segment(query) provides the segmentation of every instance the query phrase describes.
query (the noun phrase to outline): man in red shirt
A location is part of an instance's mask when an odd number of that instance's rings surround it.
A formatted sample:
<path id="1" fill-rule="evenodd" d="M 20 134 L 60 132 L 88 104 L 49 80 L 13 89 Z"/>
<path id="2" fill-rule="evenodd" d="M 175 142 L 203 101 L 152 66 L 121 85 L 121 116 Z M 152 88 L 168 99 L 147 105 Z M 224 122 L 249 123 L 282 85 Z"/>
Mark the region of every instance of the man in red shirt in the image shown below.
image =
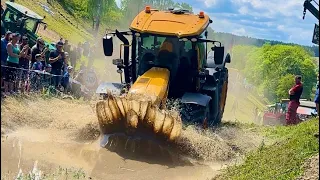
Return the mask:
<path id="1" fill-rule="evenodd" d="M 295 85 L 289 90 L 290 100 L 288 107 L 288 110 L 286 114 L 286 124 L 288 125 L 297 124 L 297 110 L 300 104 L 300 98 L 303 91 L 303 86 L 301 82 L 301 76 L 295 76 Z"/>

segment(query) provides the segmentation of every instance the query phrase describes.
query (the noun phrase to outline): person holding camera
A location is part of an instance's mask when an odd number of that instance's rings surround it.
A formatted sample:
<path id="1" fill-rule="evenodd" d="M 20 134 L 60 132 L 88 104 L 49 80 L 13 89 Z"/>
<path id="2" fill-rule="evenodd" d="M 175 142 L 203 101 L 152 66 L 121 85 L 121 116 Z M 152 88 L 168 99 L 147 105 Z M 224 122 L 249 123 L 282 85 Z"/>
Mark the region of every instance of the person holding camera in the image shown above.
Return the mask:
<path id="1" fill-rule="evenodd" d="M 62 74 L 62 69 L 64 64 L 67 64 L 65 54 L 63 50 L 63 42 L 59 41 L 56 45 L 56 50 L 50 52 L 49 63 L 50 63 L 52 68 L 50 73 L 54 75 L 53 80 L 53 84 L 56 88 L 60 85 L 60 81 Z"/>
<path id="2" fill-rule="evenodd" d="M 8 55 L 7 60 L 7 66 L 8 66 L 5 79 L 5 93 L 14 93 L 14 92 L 17 88 L 17 76 L 19 72 L 18 70 L 19 66 L 19 58 L 21 57 L 25 57 L 30 46 L 26 45 L 21 49 L 18 43 L 20 39 L 20 34 L 16 33 L 14 33 L 13 32 L 11 41 L 7 44 L 7 51 Z"/>
<path id="3" fill-rule="evenodd" d="M 42 63 L 44 67 L 46 64 L 44 60 L 45 60 L 45 56 L 48 51 L 48 47 L 45 46 L 45 44 L 44 40 L 40 37 L 39 37 L 36 42 L 36 43 L 31 49 L 31 62 L 30 67 L 32 67 L 32 66 L 36 61 L 36 57 L 34 57 L 38 54 L 40 54 L 42 57 Z"/>

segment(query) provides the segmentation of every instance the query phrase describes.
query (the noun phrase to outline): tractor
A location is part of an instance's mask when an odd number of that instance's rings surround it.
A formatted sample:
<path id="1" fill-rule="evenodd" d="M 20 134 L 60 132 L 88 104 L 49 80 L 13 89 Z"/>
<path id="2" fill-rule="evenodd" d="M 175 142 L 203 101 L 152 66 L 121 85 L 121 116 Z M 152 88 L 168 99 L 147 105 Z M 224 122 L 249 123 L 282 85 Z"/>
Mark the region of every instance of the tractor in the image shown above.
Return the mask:
<path id="1" fill-rule="evenodd" d="M 263 120 L 262 124 L 265 125 L 286 125 L 286 113 L 288 109 L 288 104 L 290 100 L 288 99 L 282 99 L 281 102 L 270 105 L 267 105 L 267 110 L 264 114 L 263 116 Z M 305 121 L 311 118 L 311 117 L 315 117 L 317 116 L 316 107 L 315 103 L 306 99 L 300 99 L 300 104 L 297 110 L 297 116 L 298 122 Z"/>
<path id="2" fill-rule="evenodd" d="M 173 141 L 180 136 L 181 129 L 190 124 L 205 128 L 215 126 L 221 122 L 226 101 L 228 84 L 228 70 L 225 64 L 231 62 L 230 54 L 225 52 L 221 42 L 208 39 L 208 33 L 207 29 L 212 22 L 208 15 L 201 11 L 198 15 L 187 10 L 179 9 L 158 10 L 147 7 L 139 13 L 132 22 L 128 31 L 118 31 L 107 33 L 103 40 L 103 47 L 105 56 L 112 56 L 115 36 L 122 42 L 119 59 L 113 59 L 113 64 L 118 68 L 117 72 L 121 75 L 121 82 L 102 82 L 95 92 L 103 98 L 95 105 L 100 128 L 102 134 L 111 134 L 125 132 L 130 135 L 140 131 L 136 129 L 147 129 L 157 135 L 161 135 L 169 141 Z M 172 113 L 168 112 L 167 105 L 170 100 L 178 102 L 180 108 Z M 140 96 L 140 100 L 134 99 Z M 127 38 L 130 37 L 131 43 Z"/>
<path id="3" fill-rule="evenodd" d="M 36 13 L 25 7 L 19 4 L 12 2 L 6 2 L 6 8 L 2 15 L 1 16 L 1 33 L 5 32 L 9 30 L 14 33 L 18 33 L 22 35 L 26 35 L 28 37 L 29 41 L 29 46 L 31 47 L 35 44 L 38 37 L 37 32 L 40 26 L 40 24 L 44 24 L 44 29 L 46 29 L 47 25 L 43 21 L 44 17 L 42 17 Z M 55 50 L 55 46 L 49 42 L 45 42 L 46 46 L 51 50 Z"/>

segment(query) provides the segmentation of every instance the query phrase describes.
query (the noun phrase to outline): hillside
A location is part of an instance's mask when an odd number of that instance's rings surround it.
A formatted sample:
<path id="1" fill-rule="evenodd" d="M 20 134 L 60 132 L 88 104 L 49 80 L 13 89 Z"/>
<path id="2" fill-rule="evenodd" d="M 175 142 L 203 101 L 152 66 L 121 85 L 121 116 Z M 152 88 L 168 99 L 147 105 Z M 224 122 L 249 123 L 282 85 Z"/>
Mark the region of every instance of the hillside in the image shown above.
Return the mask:
<path id="1" fill-rule="evenodd" d="M 242 164 L 230 167 L 224 170 L 222 175 L 213 179 L 214 180 L 232 179 L 232 180 L 255 179 L 281 179 L 292 180 L 300 177 L 302 179 L 309 179 L 316 180 L 319 176 L 319 172 L 316 170 L 319 166 L 319 162 L 312 160 L 316 158 L 319 153 L 319 139 L 315 137 L 315 133 L 319 133 L 319 119 L 313 119 L 295 126 L 289 127 L 263 128 L 262 132 L 270 138 L 277 139 L 274 144 L 267 146 L 261 144 L 258 150 L 251 152 L 246 158 L 245 162 Z"/>

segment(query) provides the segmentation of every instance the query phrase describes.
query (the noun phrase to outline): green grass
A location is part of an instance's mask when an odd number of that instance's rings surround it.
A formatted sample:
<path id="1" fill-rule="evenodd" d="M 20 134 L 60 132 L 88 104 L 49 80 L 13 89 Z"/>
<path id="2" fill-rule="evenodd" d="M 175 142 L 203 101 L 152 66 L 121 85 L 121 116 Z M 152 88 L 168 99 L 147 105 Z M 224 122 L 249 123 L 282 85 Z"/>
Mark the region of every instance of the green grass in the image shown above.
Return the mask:
<path id="1" fill-rule="evenodd" d="M 53 173 L 43 173 L 42 171 L 41 179 L 45 180 L 58 179 L 79 180 L 83 180 L 88 179 L 88 178 L 85 173 L 82 169 L 78 169 L 64 168 L 60 167 Z M 27 174 L 23 174 L 23 175 L 16 178 L 18 180 L 22 180 L 24 179 L 28 180 L 32 180 L 39 176 L 31 172 Z"/>
<path id="2" fill-rule="evenodd" d="M 47 4 L 45 0 L 32 0 L 34 1 L 26 0 L 16 0 L 16 2 L 22 5 L 27 7 L 42 16 L 46 16 L 47 17 L 43 20 L 48 24 L 48 29 L 49 29 L 57 33 L 62 37 L 76 44 L 79 42 L 83 42 L 88 39 L 91 40 L 92 36 L 83 28 L 83 24 L 79 23 L 77 23 L 76 19 L 71 16 L 64 10 L 60 4 L 55 1 L 54 0 L 54 8 L 50 7 L 53 12 L 56 13 L 52 16 L 43 9 L 38 3 L 40 2 L 43 4 Z M 67 22 L 61 15 L 59 15 L 58 11 L 61 13 L 70 20 L 76 24 L 78 24 L 78 27 L 76 27 Z"/>
<path id="3" fill-rule="evenodd" d="M 287 180 L 294 179 L 301 175 L 304 171 L 301 167 L 306 160 L 314 155 L 319 153 L 319 143 L 318 139 L 314 137 L 314 133 L 319 132 L 319 119 L 313 119 L 295 126 L 288 127 L 282 126 L 269 128 L 265 127 L 261 127 L 263 132 L 268 138 L 277 139 L 276 143 L 268 146 L 262 146 L 256 151 L 249 154 L 243 164 L 230 167 L 224 170 L 223 174 L 215 179 L 223 179 L 246 180 L 259 180 L 257 179 L 266 180 L 272 179 Z"/>

